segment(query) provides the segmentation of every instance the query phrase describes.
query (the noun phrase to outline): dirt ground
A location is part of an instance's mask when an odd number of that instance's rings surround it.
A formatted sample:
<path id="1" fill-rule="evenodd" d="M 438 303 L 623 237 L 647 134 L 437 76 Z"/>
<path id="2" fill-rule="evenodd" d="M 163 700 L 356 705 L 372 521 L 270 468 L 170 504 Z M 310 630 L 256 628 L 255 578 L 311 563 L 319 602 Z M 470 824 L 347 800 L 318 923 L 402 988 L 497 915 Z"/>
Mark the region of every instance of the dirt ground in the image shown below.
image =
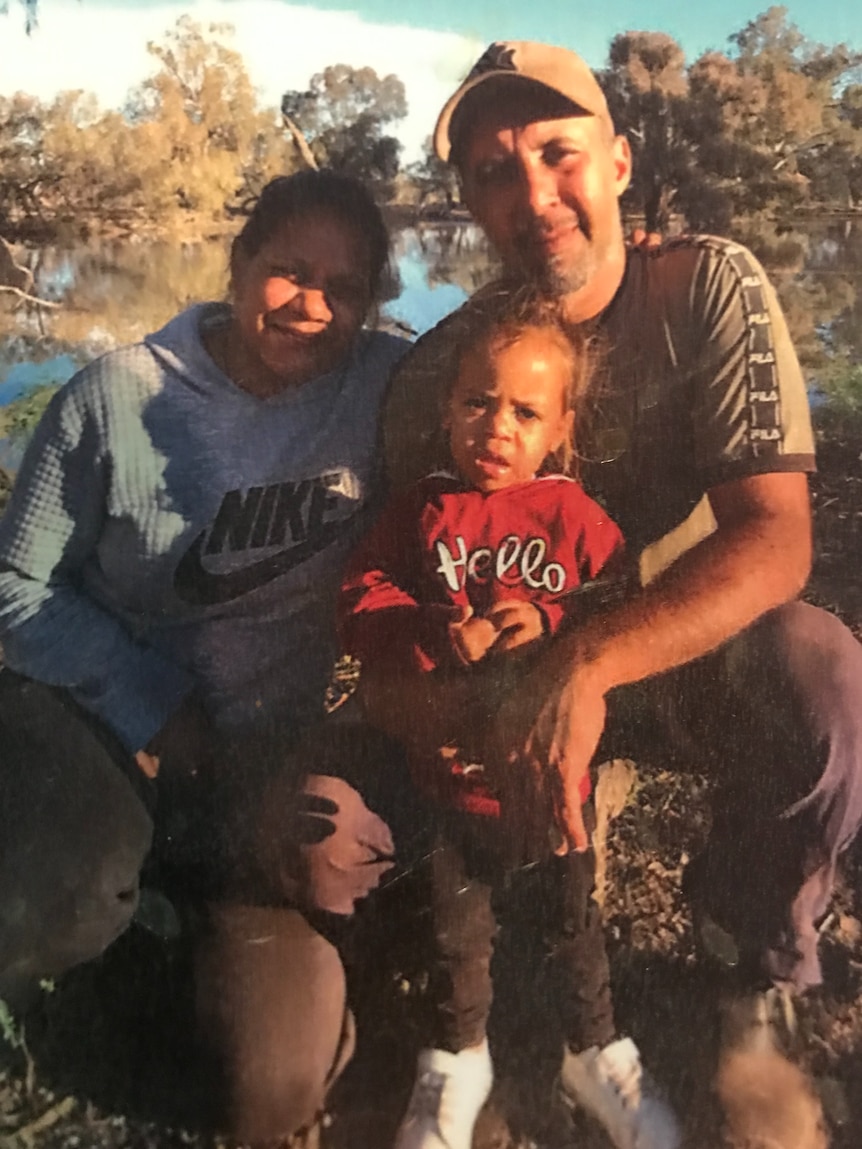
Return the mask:
<path id="1" fill-rule="evenodd" d="M 71 973 L 30 1007 L 5 1046 L 0 1038 L 0 1147 L 37 1146 L 41 1149 L 143 1149 L 180 1146 L 216 1149 L 220 1139 L 198 1131 L 209 1088 L 195 1073 L 188 995 L 188 955 L 181 941 L 166 942 L 135 927 L 100 961 Z M 636 791 L 611 831 L 606 915 L 618 1022 L 637 1040 L 646 1061 L 685 1121 L 688 1149 L 718 1149 L 722 1142 L 711 1085 L 715 1068 L 717 1000 L 723 975 L 695 958 L 691 923 L 678 886 L 683 865 L 701 844 L 708 828 L 708 786 L 699 775 L 669 773 L 659 761 L 639 761 Z M 393 944 L 393 933 L 367 912 L 354 945 L 373 956 L 352 988 L 361 1038 L 358 1054 L 335 1094 L 323 1139 L 326 1149 L 386 1149 L 409 1089 L 422 1009 L 422 965 L 409 929 Z M 476 1149 L 607 1149 L 608 1141 L 586 1121 L 562 1122 L 550 1101 L 560 1047 L 553 1004 L 528 955 L 502 939 L 497 958 L 497 1006 L 492 1033 L 499 1080 L 476 1134 Z M 826 984 L 800 1004 L 797 1054 L 823 1097 L 833 1149 L 857 1149 L 862 1140 L 862 849 L 848 855 L 834 904 L 821 932 Z M 820 474 L 814 480 L 817 562 L 807 597 L 841 615 L 859 636 L 862 629 L 862 436 L 831 436 L 820 447 Z M 422 900 L 409 881 L 389 897 L 388 913 L 406 919 Z"/>

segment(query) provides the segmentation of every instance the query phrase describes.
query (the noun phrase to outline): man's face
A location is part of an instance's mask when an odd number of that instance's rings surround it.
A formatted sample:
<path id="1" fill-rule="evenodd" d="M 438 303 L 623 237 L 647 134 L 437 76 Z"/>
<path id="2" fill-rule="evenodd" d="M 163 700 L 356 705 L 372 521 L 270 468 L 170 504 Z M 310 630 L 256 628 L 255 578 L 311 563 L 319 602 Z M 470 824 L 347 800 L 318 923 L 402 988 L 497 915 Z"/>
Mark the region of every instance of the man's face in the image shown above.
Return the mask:
<path id="1" fill-rule="evenodd" d="M 594 116 L 582 115 L 558 119 L 533 118 L 522 106 L 518 115 L 508 114 L 504 105 L 493 105 L 472 115 L 460 154 L 464 194 L 468 207 L 501 255 L 509 271 L 535 282 L 559 296 L 584 296 L 589 310 L 589 301 L 594 295 L 604 307 L 617 288 L 624 264 L 624 244 L 617 200 L 629 183 L 630 155 L 626 139 L 611 136 L 606 126 Z"/>

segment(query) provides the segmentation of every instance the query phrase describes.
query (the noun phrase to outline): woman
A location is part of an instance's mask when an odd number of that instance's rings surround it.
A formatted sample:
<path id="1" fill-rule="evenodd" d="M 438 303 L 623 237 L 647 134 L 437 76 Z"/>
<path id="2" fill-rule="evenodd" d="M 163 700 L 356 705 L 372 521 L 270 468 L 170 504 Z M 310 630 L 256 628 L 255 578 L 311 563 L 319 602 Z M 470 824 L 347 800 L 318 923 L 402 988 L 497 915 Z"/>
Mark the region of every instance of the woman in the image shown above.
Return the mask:
<path id="1" fill-rule="evenodd" d="M 151 844 L 159 870 L 211 908 L 197 957 L 197 997 L 202 1033 L 214 1043 L 227 1080 L 227 1121 L 238 1138 L 260 1142 L 289 1135 L 315 1119 L 328 1084 L 350 1051 L 343 973 L 335 951 L 290 905 L 347 914 L 391 863 L 392 837 L 350 784 L 328 775 L 305 777 L 285 753 L 323 714 L 323 694 L 334 655 L 333 608 L 343 557 L 373 508 L 378 484 L 375 445 L 379 405 L 391 367 L 407 348 L 403 341 L 362 327 L 379 294 L 388 259 L 388 238 L 380 213 L 361 184 L 330 172 L 303 172 L 268 184 L 231 250 L 231 303 L 193 306 L 139 344 L 113 352 L 85 368 L 56 396 L 36 432 L 0 530 L 0 630 L 7 665 L 0 686 L 0 995 L 95 956 L 126 927 L 136 908 L 139 871 Z"/>

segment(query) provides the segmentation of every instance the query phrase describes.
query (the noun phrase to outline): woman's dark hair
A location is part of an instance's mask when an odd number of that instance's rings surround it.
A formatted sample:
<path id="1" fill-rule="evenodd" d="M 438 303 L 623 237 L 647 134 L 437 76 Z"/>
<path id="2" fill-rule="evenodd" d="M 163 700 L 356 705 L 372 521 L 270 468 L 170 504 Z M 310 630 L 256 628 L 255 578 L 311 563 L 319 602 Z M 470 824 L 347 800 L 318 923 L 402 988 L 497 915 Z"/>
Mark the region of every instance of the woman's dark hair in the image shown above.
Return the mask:
<path id="1" fill-rule="evenodd" d="M 306 169 L 288 176 L 276 177 L 264 187 L 241 231 L 234 240 L 233 251 L 252 259 L 286 221 L 320 212 L 330 214 L 352 229 L 366 243 L 369 259 L 369 291 L 371 300 L 378 300 L 389 263 L 390 244 L 389 235 L 380 210 L 367 188 L 354 177 L 327 169 L 320 170 Z"/>

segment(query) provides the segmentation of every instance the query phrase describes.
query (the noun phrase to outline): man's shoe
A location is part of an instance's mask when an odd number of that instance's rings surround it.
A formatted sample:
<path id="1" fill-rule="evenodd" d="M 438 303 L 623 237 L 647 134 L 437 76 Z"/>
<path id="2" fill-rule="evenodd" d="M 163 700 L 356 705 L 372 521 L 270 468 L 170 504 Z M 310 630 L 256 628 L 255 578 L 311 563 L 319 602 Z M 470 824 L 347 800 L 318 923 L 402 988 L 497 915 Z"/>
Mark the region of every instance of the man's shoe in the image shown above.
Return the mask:
<path id="1" fill-rule="evenodd" d="M 439 1049 L 424 1050 L 419 1054 L 416 1079 L 407 1111 L 396 1136 L 395 1149 L 470 1149 L 474 1125 L 480 1111 L 490 1092 L 493 1079 L 493 1069 L 486 1041 L 481 1046 L 473 1047 L 455 1054 Z"/>
<path id="2" fill-rule="evenodd" d="M 822 1107 L 811 1082 L 800 1068 L 787 1055 L 795 1041 L 795 1020 L 792 999 L 786 989 L 774 987 L 766 991 L 738 997 L 724 1007 L 722 1022 L 722 1045 L 715 1088 L 732 1143 L 759 1148 L 778 1145 L 783 1149 L 825 1149 L 828 1143 Z"/>
<path id="3" fill-rule="evenodd" d="M 617 1149 L 677 1149 L 681 1140 L 679 1125 L 670 1107 L 656 1095 L 649 1080 L 645 1077 L 637 1047 L 630 1038 L 622 1038 L 602 1048 L 594 1047 L 578 1055 L 566 1050 L 560 1075 L 560 1092 L 565 1103 L 572 1108 L 580 1106 L 602 1125 Z"/>

